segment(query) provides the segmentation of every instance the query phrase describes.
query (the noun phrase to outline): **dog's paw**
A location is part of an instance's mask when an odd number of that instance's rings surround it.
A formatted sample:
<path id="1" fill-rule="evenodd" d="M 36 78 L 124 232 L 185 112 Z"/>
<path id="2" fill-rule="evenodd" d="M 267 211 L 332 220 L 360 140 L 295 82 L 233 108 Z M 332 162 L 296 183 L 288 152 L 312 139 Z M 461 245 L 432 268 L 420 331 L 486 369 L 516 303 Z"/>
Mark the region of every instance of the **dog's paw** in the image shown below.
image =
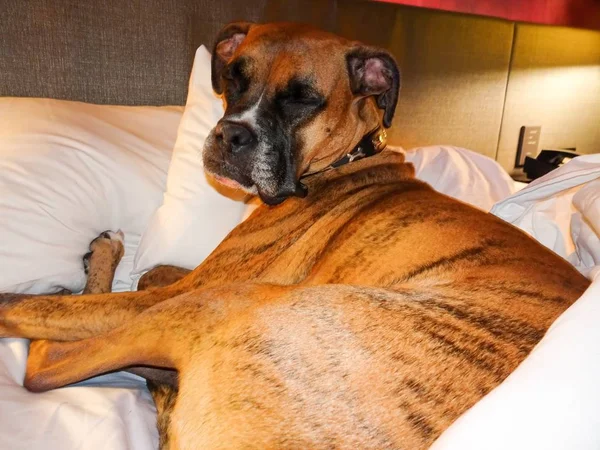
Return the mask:
<path id="1" fill-rule="evenodd" d="M 116 248 L 124 246 L 124 233 L 120 230 L 115 232 L 108 230 L 101 233 L 96 238 L 91 241 L 89 248 L 92 253 L 98 245 L 110 244 L 111 246 Z"/>
<path id="2" fill-rule="evenodd" d="M 103 241 L 110 241 L 124 243 L 124 233 L 120 230 L 115 232 L 108 230 L 99 234 L 95 239 L 91 241 L 90 246 L 90 250 L 93 251 L 92 247 L 96 242 Z"/>
<path id="3" fill-rule="evenodd" d="M 120 259 L 123 255 L 124 251 L 124 233 L 120 230 L 115 232 L 108 230 L 101 233 L 96 238 L 92 240 L 89 246 L 90 251 L 83 256 L 83 262 L 85 273 L 88 274 L 93 253 L 101 249 L 110 249 L 111 252 L 114 258 Z"/>

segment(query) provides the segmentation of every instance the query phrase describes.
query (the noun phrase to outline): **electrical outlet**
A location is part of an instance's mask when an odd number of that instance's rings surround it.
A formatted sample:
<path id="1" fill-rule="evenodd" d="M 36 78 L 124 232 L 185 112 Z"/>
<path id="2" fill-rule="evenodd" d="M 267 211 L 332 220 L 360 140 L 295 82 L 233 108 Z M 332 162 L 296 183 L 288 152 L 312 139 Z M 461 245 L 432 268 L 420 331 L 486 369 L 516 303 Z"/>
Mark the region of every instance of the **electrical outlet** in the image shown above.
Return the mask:
<path id="1" fill-rule="evenodd" d="M 535 158 L 538 152 L 541 132 L 541 126 L 522 126 L 520 130 L 519 140 L 517 150 L 515 165 L 515 167 L 523 167 L 526 156 L 533 158 Z"/>

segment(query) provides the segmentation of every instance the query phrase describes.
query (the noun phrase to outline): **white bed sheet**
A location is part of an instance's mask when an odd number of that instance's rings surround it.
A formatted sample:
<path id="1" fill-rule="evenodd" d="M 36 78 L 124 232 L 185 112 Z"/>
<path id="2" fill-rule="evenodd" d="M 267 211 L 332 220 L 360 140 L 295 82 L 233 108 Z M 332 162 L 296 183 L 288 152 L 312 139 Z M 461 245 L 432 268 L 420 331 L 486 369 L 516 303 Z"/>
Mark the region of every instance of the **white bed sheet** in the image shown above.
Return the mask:
<path id="1" fill-rule="evenodd" d="M 5 450 L 147 450 L 157 448 L 158 438 L 154 405 L 143 380 L 137 376 L 121 372 L 100 377 L 68 387 L 38 394 L 28 392 L 22 386 L 28 346 L 25 339 L 1 339 L 0 344 L 0 449 Z"/>

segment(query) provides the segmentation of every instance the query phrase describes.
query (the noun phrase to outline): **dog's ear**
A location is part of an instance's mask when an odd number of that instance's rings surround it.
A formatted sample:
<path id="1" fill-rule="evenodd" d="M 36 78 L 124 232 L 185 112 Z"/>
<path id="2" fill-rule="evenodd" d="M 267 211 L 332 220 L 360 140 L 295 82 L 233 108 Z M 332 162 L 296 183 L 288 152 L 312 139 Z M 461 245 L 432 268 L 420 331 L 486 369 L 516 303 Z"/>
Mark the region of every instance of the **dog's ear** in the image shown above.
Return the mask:
<path id="1" fill-rule="evenodd" d="M 212 54 L 211 73 L 212 84 L 213 90 L 220 95 L 223 91 L 221 76 L 224 68 L 230 60 L 237 49 L 246 37 L 250 28 L 254 24 L 250 22 L 232 22 L 225 26 L 218 34 L 214 45 Z"/>
<path id="2" fill-rule="evenodd" d="M 385 50 L 364 46 L 359 46 L 349 51 L 346 56 L 347 66 L 350 80 L 351 90 L 355 95 L 364 97 L 375 96 L 377 105 L 380 109 L 384 110 L 383 123 L 387 129 L 391 126 L 398 99 L 400 87 L 400 72 L 392 55 Z"/>

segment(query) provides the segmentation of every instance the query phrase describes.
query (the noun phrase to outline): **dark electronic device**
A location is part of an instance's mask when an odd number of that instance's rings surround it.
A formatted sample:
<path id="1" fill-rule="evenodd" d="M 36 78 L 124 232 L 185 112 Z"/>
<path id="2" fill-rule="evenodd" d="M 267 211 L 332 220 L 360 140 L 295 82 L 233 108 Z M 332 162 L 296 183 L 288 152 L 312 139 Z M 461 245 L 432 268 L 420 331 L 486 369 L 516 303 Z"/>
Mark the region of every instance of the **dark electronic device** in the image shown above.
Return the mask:
<path id="1" fill-rule="evenodd" d="M 542 150 L 536 158 L 532 158 L 526 155 L 523 169 L 529 179 L 532 180 L 536 179 L 544 175 L 566 163 L 572 159 L 580 155 L 573 151 L 558 149 L 556 150 Z"/>

